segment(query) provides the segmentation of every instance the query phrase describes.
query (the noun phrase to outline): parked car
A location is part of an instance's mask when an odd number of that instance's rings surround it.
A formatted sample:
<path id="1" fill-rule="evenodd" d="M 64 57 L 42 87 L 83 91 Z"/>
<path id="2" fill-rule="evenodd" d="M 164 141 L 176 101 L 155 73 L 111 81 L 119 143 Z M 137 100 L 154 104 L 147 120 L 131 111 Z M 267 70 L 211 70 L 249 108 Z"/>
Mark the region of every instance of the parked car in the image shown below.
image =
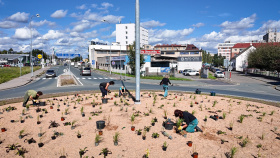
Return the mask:
<path id="1" fill-rule="evenodd" d="M 191 70 L 186 72 L 186 76 L 196 76 L 194 75 L 198 76 L 199 74 L 199 72 L 195 70 Z"/>
<path id="2" fill-rule="evenodd" d="M 186 76 L 186 74 L 187 72 L 193 70 L 191 69 L 183 69 L 185 70 L 181 73 Z"/>
<path id="3" fill-rule="evenodd" d="M 5 63 L 4 67 L 12 67 L 10 65 L 6 64 Z"/>
<path id="4" fill-rule="evenodd" d="M 220 69 L 216 68 L 214 68 L 213 70 L 213 74 L 214 73 L 218 71 L 222 71 Z"/>
<path id="5" fill-rule="evenodd" d="M 220 78 L 224 78 L 224 73 L 220 71 L 216 71 L 214 75 L 215 77 Z"/>
<path id="6" fill-rule="evenodd" d="M 80 74 L 81 76 L 86 75 L 92 76 L 91 75 L 91 68 L 89 67 L 82 67 L 80 70 Z"/>
<path id="7" fill-rule="evenodd" d="M 52 77 L 56 77 L 56 73 L 55 70 L 50 69 L 48 71 L 47 69 L 45 76 L 47 77 L 45 78 Z"/>

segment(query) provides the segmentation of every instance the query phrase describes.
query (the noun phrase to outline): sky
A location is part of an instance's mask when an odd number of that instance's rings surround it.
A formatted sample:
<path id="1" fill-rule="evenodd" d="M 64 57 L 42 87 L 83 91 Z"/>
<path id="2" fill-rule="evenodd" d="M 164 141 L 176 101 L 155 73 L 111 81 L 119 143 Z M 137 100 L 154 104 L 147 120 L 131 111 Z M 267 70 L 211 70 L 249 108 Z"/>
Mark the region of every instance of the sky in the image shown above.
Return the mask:
<path id="1" fill-rule="evenodd" d="M 135 23 L 135 0 L 49 0 L 45 1 L 33 0 L 0 0 L 0 50 L 7 50 L 11 48 L 15 51 L 29 52 L 31 49 L 31 29 L 32 31 L 32 43 L 33 49 L 41 49 L 50 54 L 54 48 L 57 53 L 80 53 L 86 58 L 88 53 L 87 48 L 91 41 L 97 41 L 105 43 L 115 42 L 115 24 L 122 23 Z M 211 53 L 217 53 L 217 45 L 226 41 L 231 41 L 232 43 L 243 42 L 249 42 L 253 40 L 262 40 L 264 34 L 269 30 L 280 32 L 280 0 L 256 0 L 258 1 L 246 0 L 225 1 L 217 0 L 197 0 L 193 1 L 185 0 L 139 0 L 140 4 L 140 22 L 142 27 L 148 29 L 149 33 L 149 44 L 153 45 L 160 44 L 193 44 L 199 48 Z M 40 17 L 36 16 L 39 13 Z M 105 20 L 108 22 L 101 22 Z"/>

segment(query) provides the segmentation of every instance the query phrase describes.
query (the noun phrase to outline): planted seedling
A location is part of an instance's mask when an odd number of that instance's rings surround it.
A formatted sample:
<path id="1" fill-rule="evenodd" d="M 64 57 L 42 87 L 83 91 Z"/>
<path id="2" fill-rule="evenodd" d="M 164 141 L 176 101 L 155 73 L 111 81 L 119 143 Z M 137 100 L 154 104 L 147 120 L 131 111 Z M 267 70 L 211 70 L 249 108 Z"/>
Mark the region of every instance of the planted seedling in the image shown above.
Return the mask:
<path id="1" fill-rule="evenodd" d="M 193 102 L 191 100 L 190 107 L 193 107 Z"/>
<path id="2" fill-rule="evenodd" d="M 220 130 L 219 129 L 217 133 L 218 135 L 222 134 L 226 134 L 227 133 Z"/>
<path id="3" fill-rule="evenodd" d="M 155 125 L 155 121 L 152 117 L 151 124 L 153 127 Z"/>
<path id="4" fill-rule="evenodd" d="M 165 108 L 164 113 L 164 119 L 167 119 L 167 110 Z"/>
<path id="5" fill-rule="evenodd" d="M 80 157 L 81 158 L 82 158 L 82 156 L 86 153 L 87 149 L 86 151 L 87 147 L 83 148 L 85 149 L 80 149 L 79 153 Z"/>
<path id="6" fill-rule="evenodd" d="M 192 115 L 195 115 L 196 111 L 194 109 L 192 112 Z"/>
<path id="7" fill-rule="evenodd" d="M 146 132 L 148 131 L 144 130 L 142 134 L 142 139 L 145 140 L 146 138 Z"/>
<path id="8" fill-rule="evenodd" d="M 164 142 L 162 147 L 163 151 L 167 151 L 166 150 L 168 146 L 167 142 L 166 141 Z"/>
<path id="9" fill-rule="evenodd" d="M 37 124 L 40 124 L 41 123 L 39 114 L 37 117 Z"/>
<path id="10" fill-rule="evenodd" d="M 26 131 L 23 129 L 21 131 L 20 129 L 19 135 L 19 139 L 21 139 L 25 136 L 22 134 Z"/>
<path id="11" fill-rule="evenodd" d="M 112 152 L 107 149 L 109 148 L 103 148 L 100 154 L 99 155 L 103 154 L 105 158 L 108 154 L 112 154 Z"/>
<path id="12" fill-rule="evenodd" d="M 239 122 L 242 123 L 245 116 L 242 114 L 239 116 Z"/>
<path id="13" fill-rule="evenodd" d="M 58 127 L 60 125 L 54 121 L 50 121 L 49 129 L 50 128 Z"/>
<path id="14" fill-rule="evenodd" d="M 137 135 L 141 135 L 142 133 L 142 129 L 138 129 L 140 130 L 136 130 L 137 134 Z"/>
<path id="15" fill-rule="evenodd" d="M 25 148 L 21 147 L 23 148 L 19 148 L 16 150 L 18 150 L 16 154 L 17 155 L 22 156 L 24 158 L 25 157 L 24 154 L 28 152 Z"/>
<path id="16" fill-rule="evenodd" d="M 223 113 L 223 119 L 227 118 L 226 117 L 226 113 L 224 111 Z"/>
<path id="17" fill-rule="evenodd" d="M 145 126 L 144 129 L 144 131 L 150 132 L 149 131 L 151 127 L 152 126 Z"/>
<path id="18" fill-rule="evenodd" d="M 77 138 L 81 138 L 81 136 L 82 136 L 80 131 L 78 130 L 77 134 Z"/>
<path id="19" fill-rule="evenodd" d="M 243 139 L 242 142 L 240 142 L 241 147 L 246 147 L 246 146 L 249 142 L 248 136 L 247 138 Z"/>
<path id="20" fill-rule="evenodd" d="M 153 133 L 152 136 L 154 138 L 158 138 L 159 136 L 159 134 L 157 133 Z"/>
<path id="21" fill-rule="evenodd" d="M 115 146 L 119 145 L 118 144 L 120 133 L 119 132 L 115 132 L 115 135 L 113 137 L 113 141 Z"/>
<path id="22" fill-rule="evenodd" d="M 232 130 L 233 128 L 233 121 L 231 121 L 229 125 L 229 130 Z"/>
<path id="23" fill-rule="evenodd" d="M 276 112 L 274 110 L 270 112 L 272 113 L 268 114 L 272 116 L 272 115 Z"/>
<path id="24" fill-rule="evenodd" d="M 15 150 L 19 148 L 20 147 L 22 146 L 17 144 L 19 143 L 15 144 L 8 145 L 7 147 L 4 147 L 8 149 L 6 151 L 7 153 L 11 150 Z"/>
<path id="25" fill-rule="evenodd" d="M 95 146 L 98 146 L 100 142 L 101 138 L 102 137 L 98 134 L 96 134 L 95 139 Z"/>
<path id="26" fill-rule="evenodd" d="M 72 130 L 75 129 L 76 125 L 75 125 L 77 122 L 77 120 L 73 120 L 71 123 L 71 128 Z"/>

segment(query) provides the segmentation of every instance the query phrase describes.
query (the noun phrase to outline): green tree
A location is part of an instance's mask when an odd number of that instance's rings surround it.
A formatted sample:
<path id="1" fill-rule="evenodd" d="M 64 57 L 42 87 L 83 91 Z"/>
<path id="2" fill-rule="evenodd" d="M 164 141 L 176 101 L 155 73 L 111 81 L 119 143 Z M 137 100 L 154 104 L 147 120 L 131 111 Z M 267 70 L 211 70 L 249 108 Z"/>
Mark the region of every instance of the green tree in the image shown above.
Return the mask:
<path id="1" fill-rule="evenodd" d="M 48 57 L 49 59 L 49 55 L 48 55 L 42 50 L 37 49 L 33 49 L 32 54 L 32 56 L 37 57 L 38 54 L 40 54 L 44 57 L 41 57 L 46 60 Z"/>
<path id="2" fill-rule="evenodd" d="M 213 65 L 217 67 L 220 66 L 224 65 L 223 64 L 223 60 L 226 58 L 224 57 L 222 57 L 220 53 L 219 57 L 218 54 L 215 54 L 213 58 Z"/>
<path id="3" fill-rule="evenodd" d="M 73 62 L 76 62 L 82 60 L 82 57 L 76 57 L 70 60 Z"/>
<path id="4" fill-rule="evenodd" d="M 129 49 L 128 56 L 129 60 L 128 65 L 130 66 L 131 70 L 131 74 L 135 75 L 135 67 L 136 69 L 135 62 L 136 58 L 135 47 L 135 43 L 134 41 L 133 45 L 129 45 Z M 145 62 L 144 61 L 144 55 L 142 54 L 140 54 L 140 67 L 142 67 Z"/>
<path id="5" fill-rule="evenodd" d="M 202 52 L 202 59 L 203 63 L 207 63 L 211 64 L 213 59 L 213 58 L 209 52 L 207 53 L 204 49 Z"/>
<path id="6" fill-rule="evenodd" d="M 274 71 L 280 72 L 280 47 L 279 43 L 278 45 L 271 43 L 273 44 L 268 44 L 258 47 L 255 51 L 251 52 L 248 56 L 248 67 L 251 68 L 258 68 L 263 70 Z"/>
<path id="7" fill-rule="evenodd" d="M 8 50 L 9 54 L 14 51 L 13 50 L 12 48 L 11 48 Z"/>

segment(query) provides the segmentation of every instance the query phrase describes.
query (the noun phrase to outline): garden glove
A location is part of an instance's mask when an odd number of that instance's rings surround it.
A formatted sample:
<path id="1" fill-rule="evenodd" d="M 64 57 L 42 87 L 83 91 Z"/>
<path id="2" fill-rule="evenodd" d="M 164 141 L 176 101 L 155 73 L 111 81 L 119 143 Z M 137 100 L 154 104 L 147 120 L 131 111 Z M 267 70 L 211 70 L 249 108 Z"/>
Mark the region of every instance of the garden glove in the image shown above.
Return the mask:
<path id="1" fill-rule="evenodd" d="M 177 128 L 179 129 L 177 130 L 182 130 L 184 128 L 181 126 Z"/>

